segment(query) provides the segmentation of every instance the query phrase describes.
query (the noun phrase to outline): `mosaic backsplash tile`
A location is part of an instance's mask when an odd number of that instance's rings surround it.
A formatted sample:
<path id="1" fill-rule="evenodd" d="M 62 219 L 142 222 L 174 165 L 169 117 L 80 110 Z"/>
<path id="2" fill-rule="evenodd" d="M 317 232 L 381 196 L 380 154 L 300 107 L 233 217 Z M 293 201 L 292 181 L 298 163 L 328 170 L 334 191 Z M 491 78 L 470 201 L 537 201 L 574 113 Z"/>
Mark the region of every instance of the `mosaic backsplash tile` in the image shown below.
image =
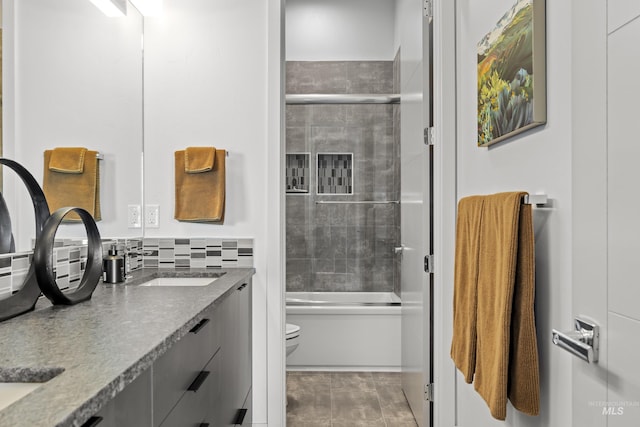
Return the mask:
<path id="1" fill-rule="evenodd" d="M 220 268 L 253 267 L 253 239 L 211 238 L 129 238 L 127 239 L 103 239 L 102 244 L 104 255 L 115 244 L 119 255 L 125 256 L 128 271 L 132 271 L 145 267 L 176 268 Z M 88 249 L 83 240 L 61 239 L 54 242 L 53 259 L 54 271 L 58 287 L 62 290 L 73 290 L 79 285 L 86 266 Z M 4 299 L 21 289 L 25 278 L 33 259 L 33 251 L 0 255 L 0 299 Z"/>
<path id="2" fill-rule="evenodd" d="M 145 238 L 143 244 L 143 267 L 172 268 L 220 268 L 249 267 L 253 266 L 253 239 L 200 238 Z"/>

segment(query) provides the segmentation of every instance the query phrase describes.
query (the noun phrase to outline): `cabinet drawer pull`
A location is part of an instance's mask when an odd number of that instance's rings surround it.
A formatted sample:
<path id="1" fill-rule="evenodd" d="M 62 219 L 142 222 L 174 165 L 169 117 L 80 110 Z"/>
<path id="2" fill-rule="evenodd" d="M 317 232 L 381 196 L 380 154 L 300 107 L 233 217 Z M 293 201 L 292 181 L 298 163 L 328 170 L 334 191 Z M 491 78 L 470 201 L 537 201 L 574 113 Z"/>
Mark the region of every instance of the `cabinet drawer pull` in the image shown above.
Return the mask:
<path id="1" fill-rule="evenodd" d="M 190 330 L 189 332 L 196 334 L 208 323 L 209 323 L 210 319 L 206 318 L 204 318 L 191 329 Z"/>
<path id="2" fill-rule="evenodd" d="M 241 425 L 242 425 L 248 409 L 244 408 L 238 410 L 234 423 L 234 424 Z"/>
<path id="3" fill-rule="evenodd" d="M 208 427 L 211 425 L 208 423 L 202 423 L 198 426 L 201 427 Z"/>
<path id="4" fill-rule="evenodd" d="M 190 391 L 197 392 L 204 382 L 211 372 L 207 371 L 200 371 L 200 372 L 188 388 L 187 390 Z"/>
<path id="5" fill-rule="evenodd" d="M 82 426 L 83 427 L 94 427 L 101 423 L 103 419 L 102 417 L 97 416 L 93 416 L 87 420 Z"/>
<path id="6" fill-rule="evenodd" d="M 243 290 L 247 285 L 247 283 L 242 284 L 239 288 L 236 289 L 239 291 Z"/>

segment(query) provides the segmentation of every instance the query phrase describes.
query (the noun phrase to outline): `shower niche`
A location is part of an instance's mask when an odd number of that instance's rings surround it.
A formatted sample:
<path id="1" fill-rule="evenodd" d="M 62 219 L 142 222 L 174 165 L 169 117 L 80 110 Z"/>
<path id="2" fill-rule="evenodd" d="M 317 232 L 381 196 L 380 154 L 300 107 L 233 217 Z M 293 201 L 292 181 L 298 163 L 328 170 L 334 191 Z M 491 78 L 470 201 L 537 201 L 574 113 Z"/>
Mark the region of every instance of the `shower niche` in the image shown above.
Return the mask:
<path id="1" fill-rule="evenodd" d="M 317 153 L 317 194 L 321 195 L 326 194 L 340 194 L 349 195 L 353 194 L 353 153 Z"/>
<path id="2" fill-rule="evenodd" d="M 308 194 L 310 186 L 310 153 L 292 153 L 290 154 L 286 154 L 286 193 L 303 193 Z"/>

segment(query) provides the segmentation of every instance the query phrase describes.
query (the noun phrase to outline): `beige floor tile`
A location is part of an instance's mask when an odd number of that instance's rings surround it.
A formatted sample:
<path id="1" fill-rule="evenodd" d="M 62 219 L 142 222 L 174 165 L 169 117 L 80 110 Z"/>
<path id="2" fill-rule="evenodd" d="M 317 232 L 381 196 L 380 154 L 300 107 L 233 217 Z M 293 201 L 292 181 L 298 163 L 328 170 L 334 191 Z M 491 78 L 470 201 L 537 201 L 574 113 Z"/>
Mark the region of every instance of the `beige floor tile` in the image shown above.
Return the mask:
<path id="1" fill-rule="evenodd" d="M 380 419 L 380 420 L 355 421 L 333 421 L 331 425 L 333 427 L 388 427 L 384 420 Z"/>
<path id="2" fill-rule="evenodd" d="M 339 373 L 333 373 L 331 379 L 332 390 L 341 391 L 375 391 L 375 385 L 372 374 L 369 372 L 341 372 Z"/>
<path id="3" fill-rule="evenodd" d="M 377 384 L 402 384 L 402 372 L 372 372 L 373 381 Z"/>
<path id="4" fill-rule="evenodd" d="M 332 413 L 332 421 L 356 421 L 377 420 L 382 419 L 382 412 L 379 403 L 376 391 L 332 391 L 331 395 Z"/>
<path id="5" fill-rule="evenodd" d="M 299 421 L 318 421 L 331 420 L 331 398 L 330 387 L 328 383 L 316 384 L 303 388 L 299 388 L 294 390 L 289 389 L 287 392 L 287 417 L 292 417 Z"/>
<path id="6" fill-rule="evenodd" d="M 418 427 L 402 390 L 401 382 L 402 374 L 394 372 L 331 372 L 291 371 L 287 374 L 287 427 Z"/>

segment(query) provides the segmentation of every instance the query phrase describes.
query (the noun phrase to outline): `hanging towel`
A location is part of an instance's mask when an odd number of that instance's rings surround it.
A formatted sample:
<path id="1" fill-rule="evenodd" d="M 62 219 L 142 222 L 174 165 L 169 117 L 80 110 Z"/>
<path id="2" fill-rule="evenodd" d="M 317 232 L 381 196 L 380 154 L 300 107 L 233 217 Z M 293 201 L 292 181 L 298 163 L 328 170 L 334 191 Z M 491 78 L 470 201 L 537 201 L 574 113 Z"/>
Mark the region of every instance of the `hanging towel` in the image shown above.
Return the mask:
<path id="1" fill-rule="evenodd" d="M 81 147 L 60 147 L 52 150 L 45 150 L 44 155 L 44 166 L 43 189 L 49 208 L 52 212 L 62 207 L 79 207 L 88 211 L 96 221 L 101 220 L 100 199 L 99 164 L 97 157 L 98 152 Z M 64 217 L 64 221 L 76 222 L 81 221 L 80 217 L 73 212 Z"/>
<path id="2" fill-rule="evenodd" d="M 48 165 L 49 170 L 57 172 L 66 173 L 79 174 L 83 173 L 85 156 L 87 149 L 82 147 L 62 147 L 52 150 L 50 161 Z"/>
<path id="3" fill-rule="evenodd" d="M 458 214 L 456 226 L 456 237 L 454 279 L 453 336 L 451 350 L 451 356 L 456 366 L 462 373 L 467 383 L 472 383 L 475 368 L 476 348 L 477 286 L 479 259 L 479 243 L 484 198 L 480 196 L 472 196 L 461 199 L 458 205 Z"/>
<path id="4" fill-rule="evenodd" d="M 503 421 L 506 417 L 506 403 L 508 397 L 516 409 L 531 415 L 539 414 L 539 376 L 534 314 L 534 245 L 531 206 L 522 204 L 523 191 L 484 196 L 481 208 L 473 210 L 472 214 L 481 216 L 472 222 L 473 227 L 471 234 L 477 233 L 478 239 L 477 249 L 457 236 L 456 245 L 461 244 L 463 248 L 456 247 L 456 276 L 454 294 L 454 332 L 451 355 L 456 365 L 463 373 L 467 382 L 473 379 L 474 387 L 487 403 L 493 417 Z M 469 233 L 463 226 L 459 226 L 456 233 Z M 457 314 L 470 307 L 472 311 L 461 315 Z M 477 279 L 474 287 L 472 276 L 477 271 Z M 471 202 L 463 199 L 461 203 L 463 207 Z M 458 216 L 465 215 L 465 210 L 461 209 Z M 474 319 L 473 306 L 476 310 Z"/>
<path id="5" fill-rule="evenodd" d="M 223 223 L 225 210 L 225 166 L 226 154 L 225 150 L 218 150 L 212 147 L 209 151 L 202 147 L 191 147 L 187 149 L 175 152 L 175 219 L 181 221 Z M 206 164 L 209 158 L 212 158 L 212 167 L 208 170 L 187 172 L 187 168 L 192 169 L 207 169 Z M 186 162 L 188 149 L 189 153 L 189 166 Z"/>
<path id="6" fill-rule="evenodd" d="M 185 172 L 190 173 L 195 173 L 211 171 L 214 166 L 216 148 L 212 147 L 187 147 L 185 151 L 184 164 Z"/>
<path id="7" fill-rule="evenodd" d="M 523 205 L 520 211 L 517 266 L 513 301 L 510 346 L 508 398 L 516 409 L 529 415 L 539 415 L 539 366 L 534 307 L 535 297 L 535 256 L 532 211 L 531 205 Z"/>

